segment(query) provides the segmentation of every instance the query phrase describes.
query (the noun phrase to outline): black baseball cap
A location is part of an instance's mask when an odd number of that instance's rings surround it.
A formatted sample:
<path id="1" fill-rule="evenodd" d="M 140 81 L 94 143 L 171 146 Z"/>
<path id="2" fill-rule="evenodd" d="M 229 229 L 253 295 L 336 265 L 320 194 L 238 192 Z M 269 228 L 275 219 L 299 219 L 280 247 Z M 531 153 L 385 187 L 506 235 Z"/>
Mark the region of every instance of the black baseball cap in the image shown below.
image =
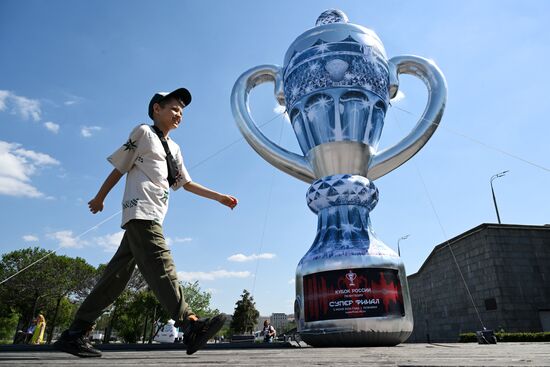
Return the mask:
<path id="1" fill-rule="evenodd" d="M 185 107 L 189 105 L 192 99 L 190 92 L 185 88 L 179 88 L 169 93 L 167 92 L 158 92 L 154 94 L 150 101 L 148 110 L 148 114 L 151 119 L 153 119 L 153 107 L 155 103 L 158 103 L 167 98 L 171 97 L 175 97 L 179 99 L 183 102 L 184 106 Z"/>

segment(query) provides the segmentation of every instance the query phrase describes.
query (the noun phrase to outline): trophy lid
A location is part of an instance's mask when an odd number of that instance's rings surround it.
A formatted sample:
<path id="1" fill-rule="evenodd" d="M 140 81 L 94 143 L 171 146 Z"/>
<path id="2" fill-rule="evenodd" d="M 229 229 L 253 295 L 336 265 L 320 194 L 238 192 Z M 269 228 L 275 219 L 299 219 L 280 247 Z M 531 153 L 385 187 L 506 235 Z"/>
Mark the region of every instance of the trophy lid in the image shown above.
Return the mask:
<path id="1" fill-rule="evenodd" d="M 330 9 L 323 12 L 318 18 L 314 27 L 301 34 L 290 46 L 285 55 L 284 62 L 285 70 L 291 68 L 298 63 L 303 58 L 299 56 L 305 51 L 312 48 L 317 48 L 319 52 L 330 52 L 329 44 L 334 43 L 352 43 L 361 45 L 367 54 L 371 52 L 386 62 L 387 56 L 383 44 L 375 32 L 363 26 L 350 23 L 346 14 L 342 11 L 338 9 Z"/>

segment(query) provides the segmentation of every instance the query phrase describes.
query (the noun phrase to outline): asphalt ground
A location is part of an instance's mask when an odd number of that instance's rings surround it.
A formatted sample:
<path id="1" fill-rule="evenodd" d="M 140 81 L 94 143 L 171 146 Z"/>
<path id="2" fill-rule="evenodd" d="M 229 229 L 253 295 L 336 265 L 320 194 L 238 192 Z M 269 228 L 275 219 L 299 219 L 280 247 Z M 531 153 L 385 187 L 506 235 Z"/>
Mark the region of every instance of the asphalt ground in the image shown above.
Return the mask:
<path id="1" fill-rule="evenodd" d="M 51 346 L 0 346 L 0 365 L 13 366 L 72 366 L 76 365 L 99 366 L 283 366 L 442 366 L 550 366 L 550 343 L 500 343 L 496 345 L 481 345 L 473 343 L 427 344 L 403 344 L 393 347 L 335 348 L 314 348 L 287 343 L 268 345 L 246 345 L 234 346 L 227 344 L 210 345 L 191 356 L 186 355 L 184 346 L 148 345 L 114 345 L 102 347 L 104 356 L 100 358 L 83 359 L 54 350 Z"/>

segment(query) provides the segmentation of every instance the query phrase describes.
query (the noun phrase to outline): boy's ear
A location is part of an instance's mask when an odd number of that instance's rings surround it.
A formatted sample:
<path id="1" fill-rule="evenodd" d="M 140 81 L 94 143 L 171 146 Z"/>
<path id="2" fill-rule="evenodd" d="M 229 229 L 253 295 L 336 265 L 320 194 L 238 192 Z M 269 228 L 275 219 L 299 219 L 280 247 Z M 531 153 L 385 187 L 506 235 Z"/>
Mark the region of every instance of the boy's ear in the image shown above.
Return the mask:
<path id="1" fill-rule="evenodd" d="M 159 113 L 161 108 L 160 104 L 156 103 L 153 106 L 153 113 Z"/>

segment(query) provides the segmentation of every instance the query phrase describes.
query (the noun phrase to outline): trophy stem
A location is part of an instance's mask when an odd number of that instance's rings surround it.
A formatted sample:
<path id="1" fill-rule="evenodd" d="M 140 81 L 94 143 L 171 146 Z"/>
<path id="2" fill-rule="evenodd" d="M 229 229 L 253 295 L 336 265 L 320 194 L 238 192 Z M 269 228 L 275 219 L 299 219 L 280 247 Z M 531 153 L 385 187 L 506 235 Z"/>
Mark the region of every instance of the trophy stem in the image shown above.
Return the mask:
<path id="1" fill-rule="evenodd" d="M 365 207 L 353 205 L 339 205 L 319 211 L 317 233 L 313 243 L 310 249 L 301 261 L 311 261 L 324 258 L 329 258 L 345 256 L 360 256 L 369 254 L 370 244 L 377 241 L 372 232 L 369 215 L 369 210 Z"/>

